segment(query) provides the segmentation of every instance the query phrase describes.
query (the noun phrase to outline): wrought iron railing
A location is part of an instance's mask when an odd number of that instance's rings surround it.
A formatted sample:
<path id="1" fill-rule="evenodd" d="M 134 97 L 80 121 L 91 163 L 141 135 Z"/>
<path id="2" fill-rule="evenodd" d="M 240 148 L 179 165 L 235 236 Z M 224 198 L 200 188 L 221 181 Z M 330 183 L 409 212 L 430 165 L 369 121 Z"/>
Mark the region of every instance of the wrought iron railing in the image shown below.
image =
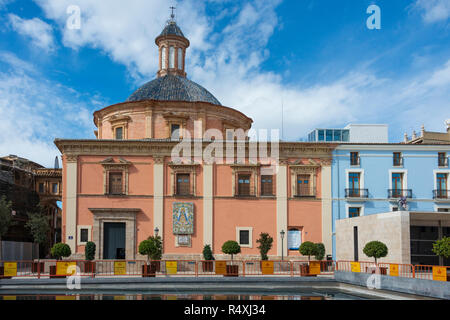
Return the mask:
<path id="1" fill-rule="evenodd" d="M 388 192 L 388 198 L 401 198 L 403 197 L 408 198 L 412 198 L 412 189 L 389 189 Z"/>
<path id="2" fill-rule="evenodd" d="M 369 189 L 345 189 L 345 194 L 346 198 L 368 198 L 369 193 L 368 190 Z"/>
<path id="3" fill-rule="evenodd" d="M 436 190 L 433 190 L 433 199 L 450 199 L 450 190 L 447 190 L 440 189 Z"/>

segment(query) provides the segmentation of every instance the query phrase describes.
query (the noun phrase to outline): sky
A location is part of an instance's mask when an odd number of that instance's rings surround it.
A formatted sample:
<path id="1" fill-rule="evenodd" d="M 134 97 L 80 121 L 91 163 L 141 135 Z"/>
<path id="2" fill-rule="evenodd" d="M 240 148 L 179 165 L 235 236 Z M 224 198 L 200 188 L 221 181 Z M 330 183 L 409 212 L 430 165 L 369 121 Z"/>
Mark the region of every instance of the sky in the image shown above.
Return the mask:
<path id="1" fill-rule="evenodd" d="M 390 142 L 401 142 L 405 133 L 419 132 L 423 124 L 428 131 L 445 131 L 444 121 L 450 117 L 450 0 L 240 0 L 107 0 L 0 0 L 0 151 L 0 155 L 16 154 L 50 167 L 59 153 L 53 142 L 55 138 L 94 139 L 93 112 L 113 104 L 123 102 L 140 86 L 156 77 L 157 67 L 157 49 L 154 40 L 161 32 L 170 16 L 169 6 L 176 6 L 176 21 L 191 44 L 186 57 L 187 77 L 208 89 L 223 105 L 237 109 L 253 119 L 255 129 L 280 129 L 283 122 L 283 140 L 299 141 L 315 128 L 341 128 L 350 123 L 371 123 L 388 124 Z M 369 29 L 366 22 L 373 14 L 366 11 L 372 4 L 380 8 L 380 29 Z M 72 28 L 77 23 L 74 4 L 80 13 L 79 28 Z"/>

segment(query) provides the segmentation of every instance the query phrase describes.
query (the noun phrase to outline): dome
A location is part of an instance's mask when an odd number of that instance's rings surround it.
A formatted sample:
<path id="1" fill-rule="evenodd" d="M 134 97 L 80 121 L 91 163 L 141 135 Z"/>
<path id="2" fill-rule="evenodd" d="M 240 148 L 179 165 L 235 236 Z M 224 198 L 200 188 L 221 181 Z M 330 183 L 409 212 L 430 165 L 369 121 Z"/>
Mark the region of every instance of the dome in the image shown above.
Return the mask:
<path id="1" fill-rule="evenodd" d="M 133 93 L 127 100 L 127 102 L 136 101 L 149 100 L 172 101 L 203 102 L 205 102 L 217 105 L 222 105 L 211 93 L 201 86 L 194 82 L 189 80 L 186 78 L 175 75 L 167 75 L 158 78 L 145 84 Z"/>
<path id="2" fill-rule="evenodd" d="M 164 36 L 170 35 L 174 35 L 179 36 L 184 38 L 184 36 L 181 30 L 178 26 L 174 21 L 172 21 L 167 24 L 167 25 L 163 30 L 159 37 Z"/>

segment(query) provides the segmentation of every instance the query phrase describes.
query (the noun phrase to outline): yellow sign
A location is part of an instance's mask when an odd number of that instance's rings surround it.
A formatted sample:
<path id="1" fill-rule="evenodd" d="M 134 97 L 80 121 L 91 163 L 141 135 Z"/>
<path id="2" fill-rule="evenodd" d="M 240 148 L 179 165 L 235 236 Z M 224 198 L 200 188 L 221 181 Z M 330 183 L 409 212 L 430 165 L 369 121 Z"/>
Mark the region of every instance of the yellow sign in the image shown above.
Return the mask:
<path id="1" fill-rule="evenodd" d="M 57 262 L 56 265 L 56 275 L 60 276 L 64 276 L 71 275 L 76 272 L 76 262 Z M 69 273 L 68 269 L 72 270 L 72 273 Z"/>
<path id="2" fill-rule="evenodd" d="M 320 261 L 311 261 L 310 263 L 309 274 L 314 275 L 319 275 L 321 271 Z"/>
<path id="3" fill-rule="evenodd" d="M 351 272 L 361 272 L 360 267 L 360 263 L 358 262 L 351 262 Z"/>
<path id="4" fill-rule="evenodd" d="M 3 300 L 7 301 L 5 300 L 12 300 L 10 301 L 14 300 L 17 300 L 17 297 L 15 296 L 5 296 L 4 295 Z"/>
<path id="5" fill-rule="evenodd" d="M 166 270 L 167 274 L 177 274 L 177 261 L 166 261 Z"/>
<path id="6" fill-rule="evenodd" d="M 215 261 L 215 273 L 218 275 L 225 275 L 226 273 L 226 261 Z"/>
<path id="7" fill-rule="evenodd" d="M 389 274 L 390 276 L 394 276 L 398 277 L 399 275 L 399 265 L 397 264 L 391 264 L 390 267 Z"/>
<path id="8" fill-rule="evenodd" d="M 4 265 L 4 276 L 7 277 L 16 277 L 17 275 L 17 263 L 15 262 L 5 262 Z"/>
<path id="9" fill-rule="evenodd" d="M 433 267 L 433 280 L 438 281 L 447 281 L 447 268 L 445 267 Z"/>
<path id="10" fill-rule="evenodd" d="M 55 299 L 58 300 L 63 301 L 72 300 L 76 300 L 76 296 L 56 296 Z"/>
<path id="11" fill-rule="evenodd" d="M 117 275 L 126 275 L 126 262 L 122 261 L 115 261 L 114 264 L 114 274 Z"/>
<path id="12" fill-rule="evenodd" d="M 126 300 L 126 296 L 114 296 L 114 300 Z"/>
<path id="13" fill-rule="evenodd" d="M 261 261 L 262 274 L 265 275 L 273 275 L 274 273 L 274 262 L 272 261 Z"/>

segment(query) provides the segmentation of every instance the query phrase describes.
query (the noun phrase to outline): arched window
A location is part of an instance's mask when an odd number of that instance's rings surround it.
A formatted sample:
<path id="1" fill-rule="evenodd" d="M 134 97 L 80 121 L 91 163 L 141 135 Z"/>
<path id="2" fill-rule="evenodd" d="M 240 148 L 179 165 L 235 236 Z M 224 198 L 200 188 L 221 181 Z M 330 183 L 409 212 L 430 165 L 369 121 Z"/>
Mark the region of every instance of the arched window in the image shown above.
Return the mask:
<path id="1" fill-rule="evenodd" d="M 170 47 L 169 50 L 169 68 L 171 69 L 175 68 L 175 51 L 174 47 Z"/>
<path id="2" fill-rule="evenodd" d="M 178 69 L 181 70 L 183 69 L 183 52 L 181 48 L 178 48 Z"/>
<path id="3" fill-rule="evenodd" d="M 167 53 L 167 48 L 165 47 L 162 48 L 162 53 L 161 57 L 162 61 L 162 69 L 167 69 L 166 59 Z"/>

